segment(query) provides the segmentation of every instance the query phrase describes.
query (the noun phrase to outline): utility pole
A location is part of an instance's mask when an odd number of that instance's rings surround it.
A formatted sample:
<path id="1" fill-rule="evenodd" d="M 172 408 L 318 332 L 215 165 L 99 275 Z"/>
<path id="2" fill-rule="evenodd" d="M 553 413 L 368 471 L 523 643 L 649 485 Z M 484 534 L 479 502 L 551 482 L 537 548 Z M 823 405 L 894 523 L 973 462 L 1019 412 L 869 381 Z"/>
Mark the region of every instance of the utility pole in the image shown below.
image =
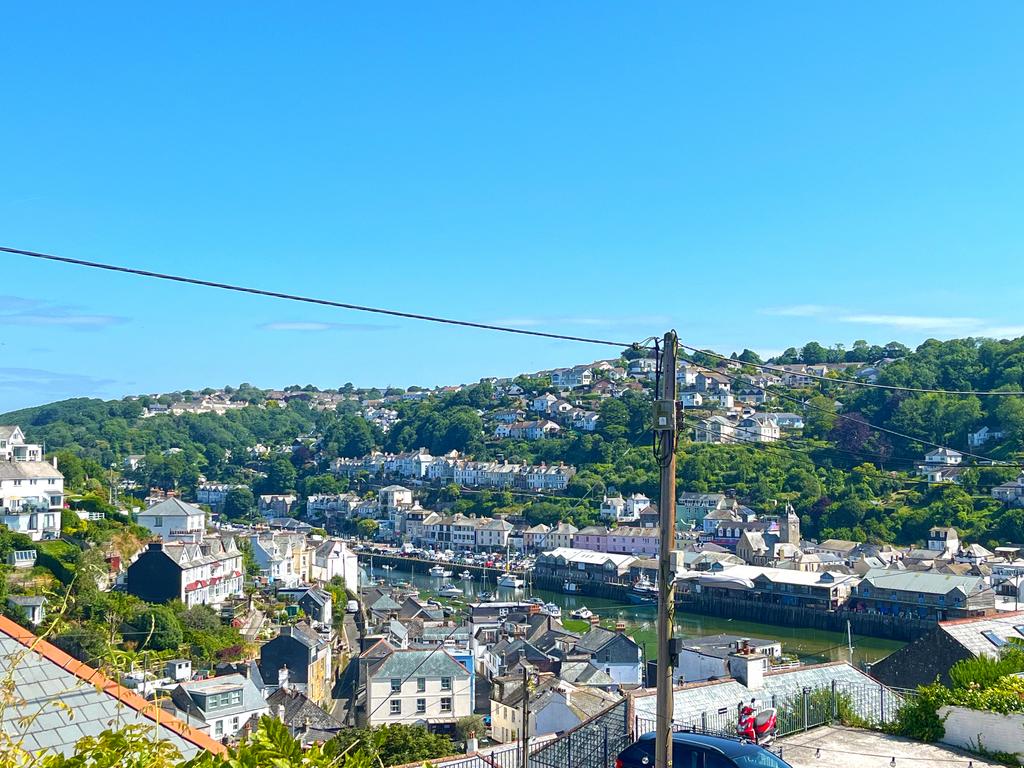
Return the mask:
<path id="1" fill-rule="evenodd" d="M 522 707 L 522 723 L 520 748 L 521 768 L 529 768 L 528 742 L 529 732 L 529 669 L 524 658 L 523 663 L 523 671 L 522 688 L 523 692 Z"/>
<path id="2" fill-rule="evenodd" d="M 672 640 L 674 627 L 675 593 L 671 559 L 674 546 L 676 493 L 676 439 L 678 430 L 676 408 L 676 367 L 677 335 L 673 330 L 664 335 L 661 361 L 659 366 L 661 387 L 656 396 L 653 425 L 655 453 L 660 469 L 660 493 L 659 500 L 660 536 L 658 582 L 658 631 L 655 768 L 672 768 L 673 675 Z"/>

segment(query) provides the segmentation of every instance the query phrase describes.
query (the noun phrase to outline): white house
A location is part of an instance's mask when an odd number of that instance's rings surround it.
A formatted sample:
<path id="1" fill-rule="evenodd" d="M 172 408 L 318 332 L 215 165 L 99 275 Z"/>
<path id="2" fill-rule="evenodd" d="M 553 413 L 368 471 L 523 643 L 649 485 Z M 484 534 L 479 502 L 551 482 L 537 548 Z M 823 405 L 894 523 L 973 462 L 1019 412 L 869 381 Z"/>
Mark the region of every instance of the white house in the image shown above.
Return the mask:
<path id="1" fill-rule="evenodd" d="M 216 739 L 232 738 L 251 718 L 269 714 L 269 707 L 262 694 L 252 680 L 240 674 L 231 674 L 207 679 L 180 683 L 171 692 L 171 701 L 179 716 L 193 727 L 197 727 Z"/>
<path id="2" fill-rule="evenodd" d="M 358 584 L 358 562 L 357 555 L 349 549 L 345 543 L 338 539 L 329 539 L 320 544 L 314 551 L 312 575 L 315 580 L 326 582 L 337 576 L 341 577 L 349 588 L 355 589 Z"/>
<path id="3" fill-rule="evenodd" d="M 968 443 L 970 447 L 975 448 L 983 446 L 990 440 L 998 440 L 1004 438 L 1004 433 L 1000 431 L 991 431 L 988 426 L 983 426 L 978 430 L 968 435 Z"/>
<path id="4" fill-rule="evenodd" d="M 42 460 L 24 459 L 0 460 L 0 521 L 12 531 L 28 535 L 34 541 L 59 538 L 61 528 L 61 512 L 64 500 L 64 478 L 55 466 Z"/>
<path id="5" fill-rule="evenodd" d="M 550 393 L 546 393 L 535 398 L 534 399 L 531 404 L 530 409 L 538 413 L 549 413 L 551 409 L 558 400 L 556 396 Z"/>
<path id="6" fill-rule="evenodd" d="M 27 444 L 23 433 L 19 426 L 13 425 L 0 425 L 0 461 L 18 461 L 41 462 L 43 458 L 43 450 L 40 444 Z"/>
<path id="7" fill-rule="evenodd" d="M 762 443 L 780 440 L 780 427 L 771 414 L 755 414 L 740 421 L 736 429 L 736 438 L 741 441 Z"/>
<path id="8" fill-rule="evenodd" d="M 371 726 L 399 724 L 453 723 L 472 714 L 471 679 L 469 671 L 444 649 L 395 649 L 382 641 L 363 653 L 359 660 L 366 683 L 366 725 Z"/>
<path id="9" fill-rule="evenodd" d="M 200 508 L 182 501 L 175 497 L 171 497 L 138 514 L 137 521 L 139 525 L 148 529 L 155 535 L 167 540 L 198 542 L 202 540 L 206 525 L 206 513 Z"/>
<path id="10" fill-rule="evenodd" d="M 269 583 L 279 584 L 286 587 L 297 586 L 302 580 L 302 575 L 294 566 L 293 543 L 289 537 L 253 535 L 250 540 L 253 556 L 262 574 L 266 576 Z"/>
<path id="11" fill-rule="evenodd" d="M 736 424 L 721 416 L 713 416 L 708 419 L 700 421 L 695 429 L 694 442 L 713 443 L 731 443 L 736 441 Z"/>
<path id="12" fill-rule="evenodd" d="M 703 405 L 704 399 L 700 393 L 695 391 L 687 391 L 680 394 L 680 399 L 684 407 L 700 407 Z"/>
<path id="13" fill-rule="evenodd" d="M 925 459 L 925 463 L 933 465 L 956 466 L 962 464 L 963 456 L 959 451 L 944 447 L 932 451 L 926 454 Z"/>

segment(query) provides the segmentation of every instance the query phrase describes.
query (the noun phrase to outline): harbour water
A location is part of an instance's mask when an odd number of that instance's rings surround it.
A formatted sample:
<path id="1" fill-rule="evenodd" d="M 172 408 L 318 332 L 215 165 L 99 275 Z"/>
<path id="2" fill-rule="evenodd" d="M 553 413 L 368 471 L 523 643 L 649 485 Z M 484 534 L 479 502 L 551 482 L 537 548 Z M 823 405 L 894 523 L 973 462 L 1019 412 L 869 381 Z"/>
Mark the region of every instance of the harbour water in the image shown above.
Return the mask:
<path id="1" fill-rule="evenodd" d="M 449 582 L 463 590 L 463 601 L 476 601 L 482 591 L 497 592 L 498 600 L 509 601 L 534 596 L 563 609 L 563 620 L 568 620 L 569 611 L 585 606 L 601 617 L 602 623 L 624 620 L 631 636 L 645 647 L 645 658 L 655 658 L 657 629 L 655 606 L 625 603 L 605 598 L 569 595 L 558 592 L 530 588 L 516 589 L 496 587 L 493 578 L 484 583 L 481 579 L 463 580 L 458 578 L 459 566 L 451 567 L 456 575 L 450 579 L 402 570 L 386 571 L 375 565 L 372 578 L 382 578 L 388 583 L 409 582 L 425 596 L 434 597 L 441 586 Z M 782 627 L 752 622 L 743 622 L 676 611 L 677 635 L 685 639 L 725 633 L 733 635 L 780 640 L 785 653 L 797 655 L 806 664 L 835 660 L 851 660 L 846 634 L 802 628 Z M 853 635 L 853 663 L 858 666 L 877 661 L 902 647 L 903 642 Z M 361 578 L 368 581 L 369 575 L 365 566 L 361 571 Z"/>

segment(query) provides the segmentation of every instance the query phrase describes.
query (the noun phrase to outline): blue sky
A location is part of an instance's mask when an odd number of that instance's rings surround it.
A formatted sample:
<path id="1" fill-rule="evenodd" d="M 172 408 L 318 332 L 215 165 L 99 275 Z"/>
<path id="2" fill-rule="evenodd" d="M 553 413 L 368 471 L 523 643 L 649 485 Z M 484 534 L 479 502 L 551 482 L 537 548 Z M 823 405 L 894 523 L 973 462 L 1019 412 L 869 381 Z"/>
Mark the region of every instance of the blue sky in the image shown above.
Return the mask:
<path id="1" fill-rule="evenodd" d="M 675 326 L 684 342 L 731 352 L 746 347 L 772 352 L 813 339 L 826 343 L 1024 334 L 1022 256 L 1024 9 L 1019 3 L 602 3 L 450 3 L 369 4 L 181 3 L 172 8 L 130 3 L 8 5 L 1 13 L 5 67 L 0 79 L 0 241 L 5 245 L 413 311 L 618 339 L 641 339 Z M 605 349 L 434 326 L 140 280 L 0 255 L 0 411 L 70 396 L 104 396 L 231 384 L 434 385 L 597 359 Z"/>

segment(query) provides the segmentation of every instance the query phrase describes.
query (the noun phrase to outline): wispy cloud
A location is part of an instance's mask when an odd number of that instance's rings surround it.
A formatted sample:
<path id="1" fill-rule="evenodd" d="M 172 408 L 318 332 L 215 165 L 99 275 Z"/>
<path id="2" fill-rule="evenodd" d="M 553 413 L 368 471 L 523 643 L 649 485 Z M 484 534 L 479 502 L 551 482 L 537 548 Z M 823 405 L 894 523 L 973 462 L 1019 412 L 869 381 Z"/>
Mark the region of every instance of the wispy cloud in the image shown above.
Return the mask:
<path id="1" fill-rule="evenodd" d="M 838 317 L 839 322 L 853 324 L 883 326 L 905 330 L 956 333 L 970 333 L 978 331 L 984 323 L 981 319 L 970 317 L 879 314 L 851 314 Z"/>
<path id="2" fill-rule="evenodd" d="M 812 317 L 824 314 L 829 310 L 825 306 L 813 304 L 799 304 L 793 305 L 762 309 L 761 313 L 766 315 L 790 317 Z"/>
<path id="3" fill-rule="evenodd" d="M 68 327 L 84 330 L 93 330 L 126 322 L 128 318 L 113 315 L 88 313 L 78 306 L 61 304 L 15 296 L 0 296 L 0 325 L 37 326 L 41 327 L 50 326 Z"/>
<path id="4" fill-rule="evenodd" d="M 1024 325 L 1012 325 L 1008 326 L 995 326 L 984 329 L 979 335 L 999 339 L 1010 339 L 1024 336 Z"/>
<path id="5" fill-rule="evenodd" d="M 392 330 L 398 327 L 394 325 L 362 323 L 341 323 L 298 321 L 277 321 L 263 324 L 259 327 L 264 330 L 294 332 L 317 332 L 334 331 L 364 333 L 371 333 Z"/>

